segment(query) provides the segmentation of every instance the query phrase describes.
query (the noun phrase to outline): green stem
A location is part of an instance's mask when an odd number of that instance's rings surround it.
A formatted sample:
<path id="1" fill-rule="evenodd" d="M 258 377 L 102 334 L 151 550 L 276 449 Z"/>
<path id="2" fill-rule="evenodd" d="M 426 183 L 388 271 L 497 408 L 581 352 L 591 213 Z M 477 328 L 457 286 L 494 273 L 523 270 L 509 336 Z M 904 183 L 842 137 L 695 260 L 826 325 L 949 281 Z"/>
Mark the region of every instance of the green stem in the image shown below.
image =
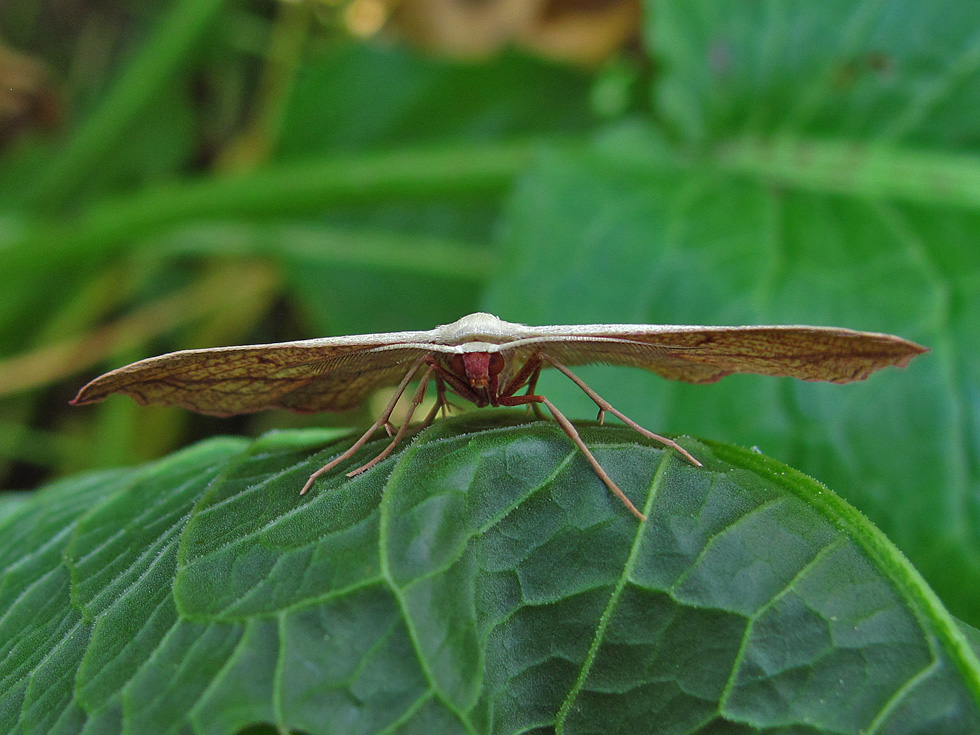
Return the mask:
<path id="1" fill-rule="evenodd" d="M 267 49 L 265 65 L 259 80 L 255 102 L 244 127 L 226 148 L 219 160 L 218 170 L 231 171 L 251 171 L 269 158 L 278 145 L 282 123 L 307 43 L 309 29 L 314 17 L 316 0 L 299 0 L 292 2 L 280 2 Z"/>
<path id="2" fill-rule="evenodd" d="M 106 94 L 99 107 L 92 113 L 67 145 L 39 175 L 31 188 L 25 192 L 21 204 L 55 212 L 84 180 L 87 175 L 158 93 L 159 89 L 171 81 L 192 50 L 225 5 L 228 0 L 176 0 L 175 6 L 168 12 L 158 28 Z"/>
<path id="3" fill-rule="evenodd" d="M 464 146 L 370 154 L 275 167 L 247 175 L 203 179 L 145 190 L 132 196 L 99 202 L 72 222 L 39 222 L 0 246 L 0 269 L 9 279 L 17 272 L 37 272 L 47 268 L 96 262 L 125 248 L 127 243 L 159 232 L 166 227 L 195 220 L 222 219 L 255 219 L 259 217 L 317 213 L 341 205 L 378 204 L 396 200 L 462 199 L 500 195 L 528 164 L 539 143 L 533 141 L 471 147 Z"/>
<path id="4" fill-rule="evenodd" d="M 498 265 L 498 256 L 486 249 L 452 239 L 382 230 L 344 229 L 317 224 L 297 223 L 273 223 L 209 222 L 205 224 L 182 227 L 148 243 L 148 248 L 163 257 L 171 257 L 176 254 L 236 256 L 268 256 L 280 259 L 286 256 L 308 264 L 350 265 L 400 273 L 412 273 L 425 276 L 444 276 L 464 282 L 484 283 L 492 277 Z"/>
<path id="5" fill-rule="evenodd" d="M 789 187 L 821 192 L 834 192 L 867 199 L 884 199 L 976 209 L 980 207 L 980 158 L 960 153 L 921 151 L 839 141 L 806 140 L 787 138 L 761 139 L 749 138 L 725 143 L 716 150 L 715 161 L 725 170 L 770 178 Z"/>

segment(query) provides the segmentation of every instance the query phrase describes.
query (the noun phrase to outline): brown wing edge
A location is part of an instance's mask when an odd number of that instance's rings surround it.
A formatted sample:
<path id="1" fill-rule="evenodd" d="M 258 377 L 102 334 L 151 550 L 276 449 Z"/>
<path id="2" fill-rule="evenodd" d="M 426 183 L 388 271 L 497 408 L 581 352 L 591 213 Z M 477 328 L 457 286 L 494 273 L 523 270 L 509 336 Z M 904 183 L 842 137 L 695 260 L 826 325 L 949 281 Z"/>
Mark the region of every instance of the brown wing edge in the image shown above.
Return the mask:
<path id="1" fill-rule="evenodd" d="M 129 383 L 119 379 L 133 372 L 130 368 L 141 363 L 133 363 L 133 364 L 122 367 L 103 374 L 91 380 L 80 388 L 75 397 L 69 401 L 69 405 L 78 406 L 99 403 L 112 394 L 125 391 Z M 147 405 L 148 401 L 141 399 L 138 395 L 130 394 L 141 405 Z"/>
<path id="2" fill-rule="evenodd" d="M 735 350 L 730 354 L 709 355 L 694 360 L 704 365 L 718 364 L 721 357 L 721 367 L 731 367 L 730 373 L 756 374 L 777 377 L 789 377 L 809 382 L 827 382 L 843 384 L 865 380 L 879 370 L 889 367 L 905 368 L 916 357 L 931 350 L 912 341 L 890 334 L 821 327 L 810 334 L 819 334 L 820 340 L 814 345 L 799 343 L 773 359 Z M 787 335 L 805 335 L 794 328 L 789 330 L 776 329 Z M 726 359 L 734 360 L 734 366 L 723 365 Z M 760 332 L 769 330 L 760 327 Z"/>
<path id="3" fill-rule="evenodd" d="M 210 358 L 225 357 L 210 350 L 171 353 L 135 362 L 104 374 L 84 385 L 69 403 L 78 406 L 96 403 L 115 393 L 128 395 L 141 405 L 154 404 L 179 407 L 208 415 L 228 416 L 279 408 L 301 413 L 348 410 L 361 404 L 363 395 L 376 387 L 398 383 L 406 353 L 413 357 L 419 350 L 419 345 L 384 352 L 389 361 L 381 367 L 357 364 L 359 358 L 371 354 L 372 348 L 351 351 L 347 346 L 339 346 L 340 354 L 324 355 L 322 350 L 304 350 L 308 355 L 291 355 L 295 359 L 275 360 L 250 359 L 263 350 L 250 354 L 246 347 L 228 355 L 245 358 L 249 363 L 241 373 L 224 373 L 207 364 Z M 323 367 L 353 362 L 354 375 L 348 375 L 331 385 L 327 378 L 332 371 Z M 261 383 L 260 389 L 251 392 L 233 385 L 236 381 Z M 198 387 L 189 386 L 195 379 L 204 383 Z M 310 391 L 311 383 L 318 383 L 322 388 Z M 202 370 L 206 381 L 192 374 Z"/>
<path id="4" fill-rule="evenodd" d="M 828 340 L 822 346 L 811 351 L 807 346 L 790 351 L 786 360 L 769 369 L 738 369 L 734 372 L 769 375 L 776 377 L 790 377 L 810 382 L 830 382 L 836 384 L 843 384 L 865 380 L 879 370 L 889 367 L 905 368 L 916 356 L 929 352 L 928 348 L 906 339 L 890 334 L 821 327 L 818 332 Z M 752 358 L 747 358 L 745 362 L 751 366 Z M 846 344 L 846 349 L 840 350 L 841 346 Z"/>
<path id="5" fill-rule="evenodd" d="M 890 337 L 889 344 L 897 348 L 886 355 L 880 355 L 873 359 L 872 364 L 857 367 L 853 375 L 840 377 L 829 381 L 838 384 L 845 384 L 851 382 L 862 381 L 878 370 L 888 367 L 906 368 L 912 359 L 920 355 L 930 352 L 928 348 L 906 339 L 890 335 L 885 335 Z M 804 377 L 803 380 L 812 381 L 819 381 L 824 379 L 817 377 Z"/>
<path id="6" fill-rule="evenodd" d="M 555 356 L 567 365 L 608 364 L 644 369 L 671 380 L 699 384 L 712 383 L 734 373 L 754 374 L 842 384 L 866 379 L 877 370 L 887 367 L 905 367 L 916 356 L 928 352 L 928 348 L 894 335 L 828 327 L 784 327 L 760 326 L 683 331 L 645 335 L 641 334 L 604 337 L 583 336 L 533 339 L 516 346 L 525 358 L 536 351 Z M 787 341 L 774 351 L 770 346 L 774 334 Z"/>

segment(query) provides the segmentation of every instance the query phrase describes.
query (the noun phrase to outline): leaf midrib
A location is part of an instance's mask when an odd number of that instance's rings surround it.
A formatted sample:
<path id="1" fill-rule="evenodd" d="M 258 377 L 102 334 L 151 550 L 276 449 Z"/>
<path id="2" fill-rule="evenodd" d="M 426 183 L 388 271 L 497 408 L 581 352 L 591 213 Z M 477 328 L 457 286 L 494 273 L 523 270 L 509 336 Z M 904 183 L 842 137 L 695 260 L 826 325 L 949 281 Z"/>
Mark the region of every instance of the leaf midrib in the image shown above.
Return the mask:
<path id="1" fill-rule="evenodd" d="M 637 530 L 626 562 L 600 618 L 591 644 L 587 653 L 579 674 L 562 704 L 556 717 L 555 726 L 556 733 L 560 735 L 564 730 L 565 722 L 587 679 L 605 637 L 605 633 L 617 607 L 623 591 L 630 579 L 637 560 L 641 543 L 645 536 L 646 522 L 637 524 Z M 671 461 L 672 452 L 663 452 L 651 485 L 642 512 L 647 518 L 651 516 L 654 503 L 658 496 Z"/>
<path id="2" fill-rule="evenodd" d="M 390 590 L 405 626 L 420 669 L 434 698 L 454 714 L 471 735 L 478 735 L 477 731 L 467 715 L 460 710 L 440 686 L 425 654 L 404 595 L 404 589 L 398 585 L 390 569 L 388 547 L 388 534 L 390 523 L 390 500 L 391 494 L 388 490 L 393 480 L 403 471 L 408 457 L 418 451 L 417 444 L 413 443 L 401 453 L 401 460 L 387 480 L 379 506 L 380 516 L 378 540 L 380 575 Z"/>

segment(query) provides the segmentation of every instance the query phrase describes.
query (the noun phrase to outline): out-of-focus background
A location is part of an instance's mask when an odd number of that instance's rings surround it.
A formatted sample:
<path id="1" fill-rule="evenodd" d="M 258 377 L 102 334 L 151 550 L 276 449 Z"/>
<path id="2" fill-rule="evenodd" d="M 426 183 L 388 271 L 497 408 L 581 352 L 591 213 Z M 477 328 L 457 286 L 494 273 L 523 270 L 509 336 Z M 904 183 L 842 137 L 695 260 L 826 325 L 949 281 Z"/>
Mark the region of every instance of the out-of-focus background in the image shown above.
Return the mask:
<path id="1" fill-rule="evenodd" d="M 130 361 L 178 349 L 431 327 L 479 309 L 532 324 L 608 322 L 706 324 L 810 323 L 898 333 L 933 348 L 909 367 L 843 387 L 735 375 L 714 386 L 675 385 L 636 371 L 587 368 L 582 375 L 614 404 L 652 429 L 753 446 L 818 478 L 867 513 L 910 557 L 957 616 L 980 625 L 980 375 L 978 371 L 980 263 L 980 54 L 971 4 L 944 0 L 930 3 L 572 0 L 248 0 L 5 0 L 0 6 L 0 473 L 4 489 L 29 489 L 67 473 L 143 461 L 218 432 L 257 434 L 274 427 L 356 424 L 363 416 L 298 416 L 279 412 L 220 420 L 114 398 L 97 407 L 72 408 L 66 403 L 87 379 Z M 541 388 L 573 417 L 591 418 L 595 408 L 573 388 L 549 375 Z"/>

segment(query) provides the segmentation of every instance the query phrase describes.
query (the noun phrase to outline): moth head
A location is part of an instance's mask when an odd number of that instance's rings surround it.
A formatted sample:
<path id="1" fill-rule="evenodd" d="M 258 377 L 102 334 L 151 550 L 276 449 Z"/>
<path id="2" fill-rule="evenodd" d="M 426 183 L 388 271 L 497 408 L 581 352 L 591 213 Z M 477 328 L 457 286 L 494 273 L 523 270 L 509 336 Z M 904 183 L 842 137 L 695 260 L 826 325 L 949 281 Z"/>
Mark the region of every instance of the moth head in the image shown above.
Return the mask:
<path id="1" fill-rule="evenodd" d="M 497 382 L 497 377 L 504 368 L 505 360 L 499 352 L 467 352 L 454 355 L 451 360 L 451 371 L 466 381 L 469 386 L 475 389 L 484 389 L 495 386 Z"/>

